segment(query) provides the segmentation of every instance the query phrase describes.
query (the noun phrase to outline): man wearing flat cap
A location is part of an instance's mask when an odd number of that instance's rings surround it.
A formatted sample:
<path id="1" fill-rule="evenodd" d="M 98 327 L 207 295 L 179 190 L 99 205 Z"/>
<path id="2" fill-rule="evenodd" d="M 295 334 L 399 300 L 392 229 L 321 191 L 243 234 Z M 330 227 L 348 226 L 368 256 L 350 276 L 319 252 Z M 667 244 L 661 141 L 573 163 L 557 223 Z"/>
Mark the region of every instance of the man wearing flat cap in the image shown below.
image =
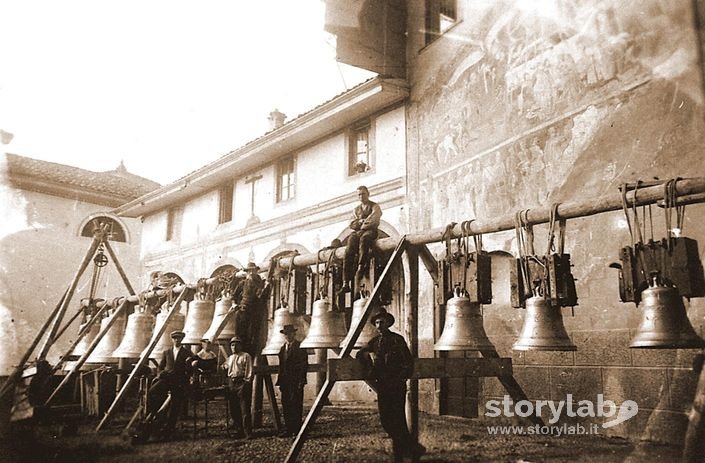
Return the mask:
<path id="1" fill-rule="evenodd" d="M 165 350 L 159 365 L 159 373 L 148 392 L 148 412 L 155 417 L 157 412 L 165 401 L 168 393 L 171 392 L 171 402 L 166 425 L 163 430 L 165 437 L 170 437 L 170 433 L 173 433 L 179 414 L 183 409 L 190 371 L 189 367 L 194 356 L 191 351 L 181 344 L 185 336 L 184 332 L 176 330 L 169 333 L 172 340 L 172 348 Z"/>
<path id="2" fill-rule="evenodd" d="M 395 320 L 393 315 L 383 309 L 372 317 L 370 321 L 376 328 L 379 334 L 372 339 L 368 344 L 358 352 L 357 357 L 370 374 L 371 378 L 375 384 L 378 396 L 378 408 L 382 426 L 391 438 L 393 443 L 394 461 L 399 463 L 406 457 L 416 458 L 425 452 L 425 448 L 416 441 L 409 431 L 406 420 L 405 410 L 406 388 L 406 380 L 410 378 L 413 371 L 413 358 L 404 338 L 400 335 L 389 330 Z"/>
<path id="3" fill-rule="evenodd" d="M 245 268 L 247 275 L 238 285 L 233 294 L 233 298 L 234 304 L 238 305 L 240 310 L 235 313 L 235 325 L 236 335 L 242 339 L 243 349 L 252 355 L 255 355 L 258 348 L 257 344 L 259 340 L 260 327 L 262 324 L 262 318 L 266 317 L 265 302 L 269 295 L 269 281 L 265 282 L 259 275 L 260 268 L 253 262 L 249 262 Z"/>
<path id="4" fill-rule="evenodd" d="M 289 324 L 284 326 L 280 332 L 285 335 L 286 341 L 282 346 L 279 352 L 279 371 L 276 385 L 280 387 L 284 418 L 286 429 L 280 433 L 280 437 L 288 437 L 298 435 L 301 425 L 303 410 L 303 394 L 308 367 L 308 352 L 300 347 L 300 342 L 295 338 L 297 329 L 293 325 Z"/>
<path id="5" fill-rule="evenodd" d="M 253 369 L 253 360 L 249 353 L 243 351 L 243 343 L 241 338 L 236 336 L 230 339 L 230 346 L 233 354 L 231 354 L 221 367 L 227 371 L 229 393 L 228 398 L 228 402 L 230 413 L 233 419 L 233 426 L 237 438 L 243 435 L 249 440 L 252 436 L 252 421 L 250 408 L 251 404 Z"/>

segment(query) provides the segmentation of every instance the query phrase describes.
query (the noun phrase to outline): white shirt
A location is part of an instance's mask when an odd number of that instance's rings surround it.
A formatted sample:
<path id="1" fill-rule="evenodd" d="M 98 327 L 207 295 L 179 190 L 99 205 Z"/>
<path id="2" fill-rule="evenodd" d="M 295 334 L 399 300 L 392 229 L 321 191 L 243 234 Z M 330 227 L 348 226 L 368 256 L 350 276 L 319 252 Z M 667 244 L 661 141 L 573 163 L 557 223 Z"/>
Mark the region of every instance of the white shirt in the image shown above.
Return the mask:
<path id="1" fill-rule="evenodd" d="M 241 352 L 239 353 L 233 353 L 225 362 L 222 366 L 222 368 L 226 369 L 228 377 L 233 378 L 242 378 L 246 381 L 251 381 L 253 377 L 253 366 L 252 357 L 246 352 Z"/>

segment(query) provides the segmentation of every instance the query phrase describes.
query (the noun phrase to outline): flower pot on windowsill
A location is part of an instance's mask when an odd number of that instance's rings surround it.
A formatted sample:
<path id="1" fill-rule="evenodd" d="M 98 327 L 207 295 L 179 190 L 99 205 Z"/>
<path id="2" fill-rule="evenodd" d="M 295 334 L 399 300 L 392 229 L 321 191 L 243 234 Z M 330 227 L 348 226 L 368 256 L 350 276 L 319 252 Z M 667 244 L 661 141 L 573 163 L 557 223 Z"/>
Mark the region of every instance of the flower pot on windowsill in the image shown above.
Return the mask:
<path id="1" fill-rule="evenodd" d="M 368 169 L 369 171 L 369 167 L 366 163 L 362 162 L 358 162 L 354 167 L 355 171 L 360 174 L 366 172 Z"/>

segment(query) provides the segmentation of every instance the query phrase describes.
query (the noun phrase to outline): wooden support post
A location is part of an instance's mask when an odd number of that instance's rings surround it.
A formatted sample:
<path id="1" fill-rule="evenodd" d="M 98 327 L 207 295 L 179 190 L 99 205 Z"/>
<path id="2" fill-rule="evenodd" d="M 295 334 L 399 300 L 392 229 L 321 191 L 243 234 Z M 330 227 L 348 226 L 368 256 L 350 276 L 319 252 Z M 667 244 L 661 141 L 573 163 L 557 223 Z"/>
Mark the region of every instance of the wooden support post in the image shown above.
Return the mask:
<path id="1" fill-rule="evenodd" d="M 20 377 L 25 365 L 27 361 L 38 344 L 52 321 L 56 316 L 68 292 L 68 288 L 66 290 L 52 312 L 47 319 L 44 324 L 35 337 L 35 338 L 13 371 L 0 388 L 0 401 L 6 393 L 13 389 L 12 387 L 19 377 Z"/>
<path id="2" fill-rule="evenodd" d="M 107 239 L 105 239 L 104 242 L 105 247 L 113 261 L 120 276 L 124 284 L 130 295 L 135 295 L 136 293 L 131 285 L 129 280 L 116 255 L 113 250 L 112 247 Z"/>
<path id="3" fill-rule="evenodd" d="M 108 322 L 100 331 L 94 340 L 90 344 L 83 355 L 78 360 L 45 402 L 45 406 L 48 406 L 61 388 L 77 373 L 108 331 L 119 318 L 128 305 L 126 300 L 124 298 L 119 306 L 111 316 Z"/>
<path id="4" fill-rule="evenodd" d="M 376 297 L 378 292 L 388 276 L 392 267 L 398 262 L 407 244 L 406 238 L 404 235 L 398 243 L 386 266 L 375 285 L 373 290 L 368 299 L 360 319 L 354 328 L 350 337 L 339 354 L 340 359 L 349 356 L 369 317 L 372 311 L 372 302 Z M 295 462 L 302 448 L 309 431 L 323 407 L 328 400 L 328 396 L 336 382 L 329 377 L 325 382 L 306 418 L 285 460 L 288 463 Z"/>
<path id="5" fill-rule="evenodd" d="M 149 356 L 165 331 L 169 321 L 175 313 L 179 311 L 181 303 L 188 291 L 184 287 L 180 292 L 177 298 L 170 309 L 168 314 L 164 321 L 155 331 L 150 342 L 143 352 L 124 385 L 116 396 L 113 402 L 103 418 L 95 429 L 99 432 L 107 423 L 111 419 L 117 408 L 121 403 L 130 387 L 137 378 L 137 374 L 146 363 Z"/>
<path id="6" fill-rule="evenodd" d="M 94 236 L 93 241 L 80 265 L 78 270 L 70 284 L 66 295 L 62 302 L 54 320 L 45 339 L 44 343 L 40 349 L 37 358 L 39 360 L 44 360 L 54 340 L 62 319 L 67 308 L 75 291 L 79 281 L 85 270 L 91 261 L 99 245 L 104 237 L 104 231 L 98 231 Z"/>
<path id="7" fill-rule="evenodd" d="M 252 409 L 253 427 L 258 428 L 262 427 L 263 417 L 263 392 L 264 386 L 262 374 L 255 374 L 254 381 L 254 399 L 252 403 Z M 256 355 L 254 363 L 257 365 L 261 364 L 263 355 Z"/>
<path id="8" fill-rule="evenodd" d="M 61 337 L 70 326 L 78 317 L 83 311 L 83 307 L 82 307 L 77 311 L 76 311 L 65 325 L 59 329 L 58 333 L 56 334 L 55 339 L 56 340 L 60 339 Z"/>
<path id="9" fill-rule="evenodd" d="M 705 371 L 704 358 L 703 354 L 698 354 L 694 360 L 694 366 L 695 372 L 699 375 L 691 411 L 689 415 L 689 422 L 684 441 L 684 447 L 682 457 L 682 463 L 702 463 L 705 459 Z"/>
<path id="10" fill-rule="evenodd" d="M 405 329 L 411 354 L 414 359 L 418 358 L 418 300 L 419 278 L 419 253 L 416 248 L 412 246 L 408 246 L 406 250 L 406 259 L 408 267 L 408 290 L 405 295 L 405 306 L 406 316 Z M 419 391 L 417 379 L 410 379 L 406 404 L 407 422 L 409 427 L 409 431 L 416 440 L 418 439 L 418 395 Z"/>
<path id="11" fill-rule="evenodd" d="M 263 378 L 267 394 L 267 397 L 271 407 L 272 415 L 276 430 L 278 432 L 282 431 L 282 426 L 280 413 L 278 407 L 274 386 L 270 373 L 262 373 L 260 374 Z M 261 366 L 269 366 L 268 363 L 267 357 L 263 355 L 261 363 Z"/>
<path id="12" fill-rule="evenodd" d="M 319 364 L 325 365 L 327 361 L 328 355 L 328 349 L 314 349 L 314 363 Z M 326 378 L 326 371 L 321 371 L 316 373 L 315 390 L 317 395 L 323 388 Z"/>

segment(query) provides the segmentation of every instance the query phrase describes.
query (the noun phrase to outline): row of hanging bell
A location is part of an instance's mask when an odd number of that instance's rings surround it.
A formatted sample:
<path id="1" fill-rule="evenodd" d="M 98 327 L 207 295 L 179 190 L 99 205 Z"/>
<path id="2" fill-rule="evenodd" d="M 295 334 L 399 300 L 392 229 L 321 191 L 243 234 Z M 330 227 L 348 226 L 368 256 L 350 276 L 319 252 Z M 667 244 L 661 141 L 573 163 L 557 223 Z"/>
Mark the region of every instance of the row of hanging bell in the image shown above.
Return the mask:
<path id="1" fill-rule="evenodd" d="M 296 329 L 295 339 L 300 342 L 305 339 L 309 331 L 309 325 L 305 318 L 302 314 L 295 313 L 290 311 L 286 303 L 283 302 L 278 309 L 275 310 L 273 319 L 267 339 L 267 343 L 261 352 L 262 355 L 276 355 L 280 352 L 281 347 L 286 341 L 286 336 L 280 331 L 287 325 L 293 325 Z"/>
<path id="2" fill-rule="evenodd" d="M 705 347 L 705 341 L 698 336 L 690 322 L 683 300 L 676 287 L 663 284 L 659 272 L 654 272 L 651 276 L 648 288 L 642 291 L 639 307 L 641 311 L 641 320 L 636 334 L 630 344 L 630 348 L 674 349 L 701 348 Z"/>
<path id="3" fill-rule="evenodd" d="M 323 349 L 332 348 L 338 348 L 341 342 L 346 336 L 344 313 L 333 311 L 331 303 L 326 297 L 323 296 L 313 303 L 310 327 L 307 335 L 301 344 L 301 348 Z"/>

